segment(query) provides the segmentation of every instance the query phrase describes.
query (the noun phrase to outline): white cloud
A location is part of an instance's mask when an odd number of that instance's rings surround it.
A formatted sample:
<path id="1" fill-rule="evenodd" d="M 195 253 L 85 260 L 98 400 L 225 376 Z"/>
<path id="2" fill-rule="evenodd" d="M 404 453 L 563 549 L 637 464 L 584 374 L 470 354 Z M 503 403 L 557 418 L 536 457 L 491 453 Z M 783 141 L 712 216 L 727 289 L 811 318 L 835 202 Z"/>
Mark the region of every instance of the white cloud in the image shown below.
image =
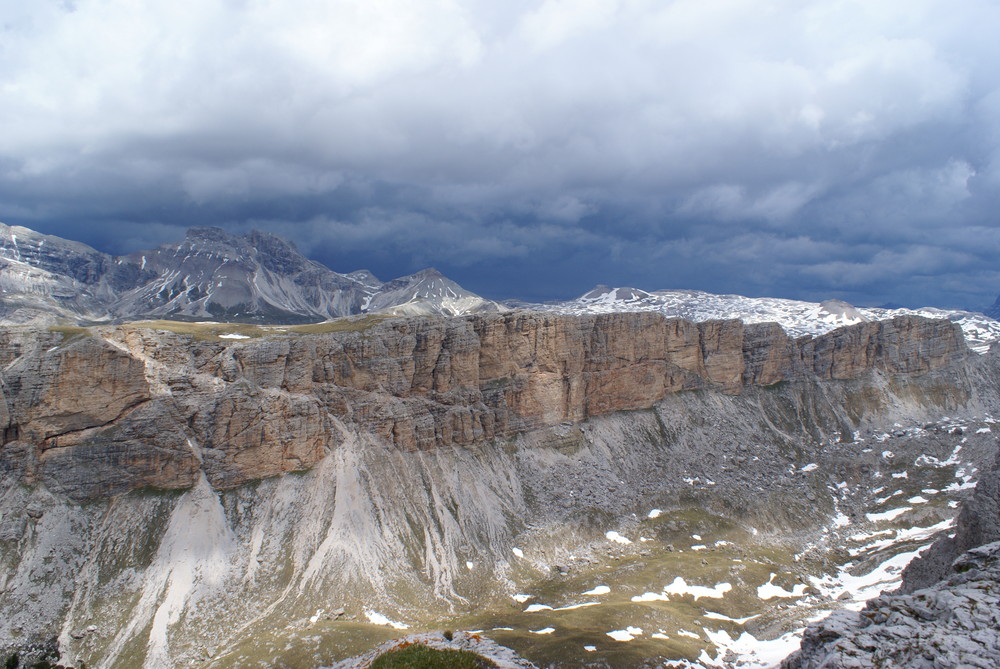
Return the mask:
<path id="1" fill-rule="evenodd" d="M 254 217 L 253 206 L 288 212 L 288 231 L 322 216 L 349 239 L 378 243 L 399 235 L 422 257 L 474 264 L 476 257 L 528 258 L 551 245 L 592 243 L 609 261 L 668 245 L 744 255 L 751 249 L 766 263 L 769 235 L 849 246 L 811 279 L 831 280 L 853 263 L 867 266 L 874 252 L 857 250 L 871 244 L 900 254 L 884 261 L 915 268 L 897 245 L 926 246 L 935 232 L 961 256 L 973 237 L 994 230 L 1000 175 L 998 7 L 988 0 L 946 5 L 933 1 L 717 0 L 519 0 L 508 4 L 474 0 L 178 0 L 168 3 L 92 0 L 69 3 L 0 1 L 0 128 L 0 219 L 65 220 L 78 212 L 125 221 L 146 208 L 162 212 L 161 222 L 184 224 L 193 206 L 244 223 Z M 798 290 L 793 264 L 756 271 L 760 280 Z M 676 285 L 681 269 L 662 264 L 659 285 Z M 878 273 L 862 269 L 850 282 L 861 292 Z M 739 250 L 724 242 L 736 234 L 751 236 Z"/>
<path id="2" fill-rule="evenodd" d="M 524 14 L 520 21 L 519 30 L 522 37 L 537 51 L 552 48 L 572 38 L 586 35 L 606 27 L 613 22 L 613 18 L 621 3 L 617 0 L 544 0 L 537 8 Z"/>

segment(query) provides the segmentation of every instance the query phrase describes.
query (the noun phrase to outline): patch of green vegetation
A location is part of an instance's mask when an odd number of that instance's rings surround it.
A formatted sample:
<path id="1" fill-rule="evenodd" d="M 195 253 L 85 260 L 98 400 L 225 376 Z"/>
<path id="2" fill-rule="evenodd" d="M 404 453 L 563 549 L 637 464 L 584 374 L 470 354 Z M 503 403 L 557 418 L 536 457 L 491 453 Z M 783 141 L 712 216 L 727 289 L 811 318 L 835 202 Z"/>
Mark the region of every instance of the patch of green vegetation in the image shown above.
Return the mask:
<path id="1" fill-rule="evenodd" d="M 415 644 L 392 650 L 380 656 L 370 665 L 371 669 L 484 669 L 498 666 L 493 661 L 469 651 L 448 649 L 435 649 L 422 644 Z"/>
<path id="2" fill-rule="evenodd" d="M 166 331 L 178 334 L 190 335 L 193 339 L 201 341 L 219 341 L 225 339 L 220 335 L 233 334 L 251 338 L 258 338 L 268 334 L 268 330 L 256 325 L 241 323 L 205 323 L 165 320 L 131 322 L 122 327 L 140 329 L 141 328 Z"/>
<path id="3" fill-rule="evenodd" d="M 212 323 L 172 320 L 155 320 L 131 322 L 122 326 L 126 328 L 141 328 L 166 331 L 178 334 L 188 335 L 199 341 L 221 341 L 232 338 L 224 335 L 236 335 L 253 339 L 270 336 L 277 336 L 290 334 L 321 334 L 337 332 L 364 332 L 390 316 L 370 314 L 362 317 L 346 317 L 320 323 L 282 326 L 276 325 L 260 325 L 248 323 Z M 52 331 L 75 330 L 87 332 L 85 328 L 65 328 L 53 327 Z"/>
<path id="4" fill-rule="evenodd" d="M 302 325 L 289 326 L 286 331 L 301 334 L 322 334 L 336 332 L 363 332 L 392 316 L 377 314 L 369 314 L 362 317 L 346 317 L 324 322 Z"/>

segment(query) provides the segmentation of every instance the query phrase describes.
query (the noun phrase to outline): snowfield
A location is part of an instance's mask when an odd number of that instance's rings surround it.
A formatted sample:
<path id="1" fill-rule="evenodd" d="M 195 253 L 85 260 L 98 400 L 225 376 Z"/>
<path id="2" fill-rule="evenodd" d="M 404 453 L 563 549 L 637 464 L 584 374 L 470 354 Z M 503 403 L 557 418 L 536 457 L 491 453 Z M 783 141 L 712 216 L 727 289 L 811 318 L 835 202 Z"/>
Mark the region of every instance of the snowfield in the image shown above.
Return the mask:
<path id="1" fill-rule="evenodd" d="M 721 319 L 740 319 L 747 323 L 776 322 L 792 337 L 821 335 L 840 327 L 868 321 L 885 320 L 904 315 L 916 315 L 955 322 L 962 329 L 969 347 L 979 353 L 985 353 L 993 342 L 1000 341 L 1000 322 L 979 313 L 928 307 L 916 309 L 859 308 L 839 300 L 828 300 L 818 303 L 768 297 L 756 298 L 737 295 L 718 295 L 698 290 L 663 290 L 650 292 L 628 287 L 613 288 L 600 286 L 575 300 L 552 304 L 537 304 L 517 303 L 517 307 L 570 314 L 594 314 L 624 312 L 656 312 L 697 322 Z"/>

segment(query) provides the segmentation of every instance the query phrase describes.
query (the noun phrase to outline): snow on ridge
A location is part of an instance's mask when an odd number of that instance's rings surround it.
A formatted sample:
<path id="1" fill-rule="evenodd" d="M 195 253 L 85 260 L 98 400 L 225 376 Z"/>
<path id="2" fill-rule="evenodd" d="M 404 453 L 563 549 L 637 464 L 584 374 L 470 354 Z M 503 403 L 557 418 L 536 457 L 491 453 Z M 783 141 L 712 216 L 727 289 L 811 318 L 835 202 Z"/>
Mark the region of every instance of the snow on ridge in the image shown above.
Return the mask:
<path id="1" fill-rule="evenodd" d="M 649 292 L 633 288 L 600 286 L 580 297 L 563 303 L 518 305 L 529 309 L 579 315 L 624 312 L 656 312 L 697 322 L 722 319 L 739 319 L 747 323 L 776 322 L 792 337 L 821 335 L 843 326 L 869 321 L 887 320 L 901 315 L 914 315 L 938 319 L 946 318 L 960 326 L 970 347 L 978 353 L 985 353 L 993 342 L 1000 341 L 1000 322 L 980 313 L 932 308 L 908 309 L 862 308 L 834 299 L 818 303 L 771 297 L 754 298 L 731 294 L 719 295 L 697 290 L 664 290 Z"/>

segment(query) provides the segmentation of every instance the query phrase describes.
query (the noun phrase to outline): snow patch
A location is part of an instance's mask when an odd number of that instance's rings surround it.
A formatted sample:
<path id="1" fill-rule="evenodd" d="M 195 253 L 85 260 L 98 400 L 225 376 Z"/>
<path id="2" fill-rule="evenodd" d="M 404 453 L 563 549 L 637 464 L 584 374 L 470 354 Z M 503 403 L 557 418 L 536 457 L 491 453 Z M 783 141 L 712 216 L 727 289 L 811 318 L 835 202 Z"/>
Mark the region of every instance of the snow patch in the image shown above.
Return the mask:
<path id="1" fill-rule="evenodd" d="M 742 618 L 732 618 L 716 612 L 706 611 L 702 616 L 708 619 L 719 620 L 736 623 L 736 624 L 743 625 L 747 622 L 756 618 L 759 617 L 760 614 L 750 616 Z"/>
<path id="2" fill-rule="evenodd" d="M 594 588 L 581 594 L 587 596 L 591 596 L 604 595 L 610 593 L 611 589 L 605 585 L 599 585 Z"/>
<path id="3" fill-rule="evenodd" d="M 744 631 L 735 641 L 725 630 L 715 632 L 705 629 L 706 634 L 717 649 L 717 657 L 711 658 L 704 650 L 698 660 L 708 667 L 729 667 L 734 666 L 726 660 L 727 656 L 735 655 L 739 658 L 737 666 L 741 669 L 763 669 L 777 666 L 787 656 L 799 648 L 801 637 L 801 630 L 791 632 L 772 640 L 761 640 Z"/>
<path id="4" fill-rule="evenodd" d="M 690 595 L 696 600 L 703 597 L 719 599 L 732 589 L 732 585 L 727 582 L 717 584 L 711 588 L 695 585 L 689 586 L 682 577 L 676 577 L 674 581 L 663 589 L 662 593 L 647 592 L 642 595 L 632 597 L 630 601 L 639 602 L 668 601 L 671 595 L 679 596 Z"/>
<path id="5" fill-rule="evenodd" d="M 605 536 L 609 540 L 620 544 L 627 545 L 633 542 L 615 531 L 608 531 Z"/>
<path id="6" fill-rule="evenodd" d="M 769 579 L 767 583 L 763 584 L 757 588 L 757 596 L 762 600 L 768 600 L 774 598 L 797 598 L 802 596 L 809 587 L 805 584 L 796 584 L 791 591 L 785 589 L 774 584 L 773 581 L 776 576 L 776 573 L 770 573 Z"/>
<path id="7" fill-rule="evenodd" d="M 404 630 L 409 628 L 409 625 L 392 620 L 380 613 L 370 610 L 365 610 L 364 614 L 370 623 L 382 626 L 389 626 L 399 630 Z"/>
<path id="8" fill-rule="evenodd" d="M 536 603 L 528 606 L 524 611 L 526 613 L 530 613 L 548 610 L 553 610 L 553 607 L 547 605 L 541 604 Z"/>
<path id="9" fill-rule="evenodd" d="M 605 634 L 617 641 L 624 642 L 630 641 L 643 633 L 643 629 L 636 627 L 630 626 L 622 630 L 614 630 Z"/>
<path id="10" fill-rule="evenodd" d="M 865 513 L 866 517 L 869 521 L 873 522 L 890 521 L 911 510 L 912 510 L 912 507 L 899 507 L 901 508 L 894 509 L 879 513 Z"/>

